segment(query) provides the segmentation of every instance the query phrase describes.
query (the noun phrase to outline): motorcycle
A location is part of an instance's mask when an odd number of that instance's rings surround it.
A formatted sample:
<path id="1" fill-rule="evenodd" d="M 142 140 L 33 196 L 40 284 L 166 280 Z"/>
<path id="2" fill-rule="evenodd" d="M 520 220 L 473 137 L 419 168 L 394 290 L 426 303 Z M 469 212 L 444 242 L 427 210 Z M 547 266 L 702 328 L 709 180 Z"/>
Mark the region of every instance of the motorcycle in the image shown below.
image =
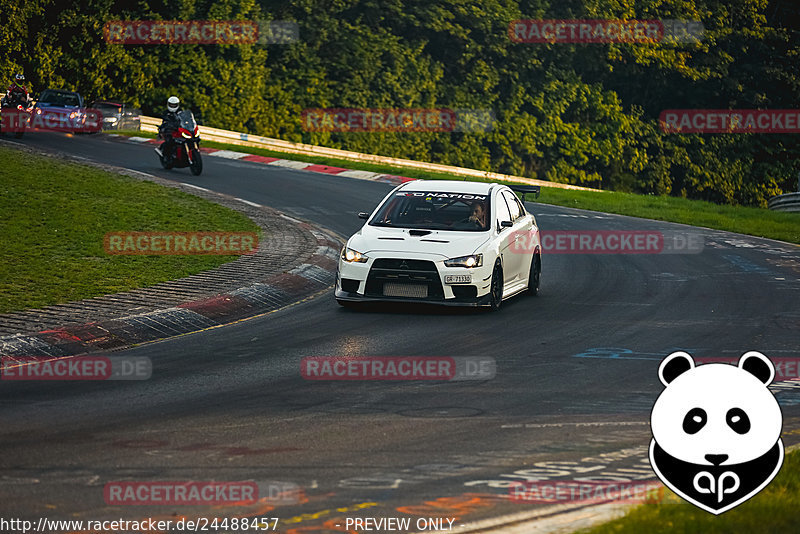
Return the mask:
<path id="1" fill-rule="evenodd" d="M 200 139 L 198 126 L 192 112 L 188 110 L 178 111 L 179 127 L 170 133 L 174 148 L 171 153 L 165 154 L 164 150 L 165 144 L 155 150 L 164 169 L 181 168 L 189 167 L 192 175 L 197 176 L 201 174 L 203 167 L 201 155 L 199 148 Z M 160 132 L 159 137 L 163 137 Z"/>
<path id="2" fill-rule="evenodd" d="M 23 99 L 19 94 L 16 99 L 10 95 L 6 95 L 0 102 L 0 133 L 2 133 L 2 126 L 5 125 L 15 134 L 15 138 L 19 139 L 23 137 L 26 128 L 30 119 L 31 113 L 33 108 L 30 96 L 26 94 Z"/>

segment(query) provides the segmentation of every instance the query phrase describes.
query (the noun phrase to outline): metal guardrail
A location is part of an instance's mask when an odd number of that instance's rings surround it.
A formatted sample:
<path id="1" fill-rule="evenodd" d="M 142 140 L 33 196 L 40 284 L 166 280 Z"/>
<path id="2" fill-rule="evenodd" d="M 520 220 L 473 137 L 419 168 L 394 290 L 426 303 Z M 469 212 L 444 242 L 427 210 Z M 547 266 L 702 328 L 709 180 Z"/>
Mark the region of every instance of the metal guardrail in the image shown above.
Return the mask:
<path id="1" fill-rule="evenodd" d="M 484 178 L 501 182 L 515 182 L 564 189 L 595 191 L 601 191 L 596 189 L 529 178 L 459 167 L 360 153 L 325 147 L 292 142 L 271 138 L 201 126 L 200 131 L 201 138 L 206 140 L 238 145 L 255 147 L 287 153 L 311 156 L 336 158 L 344 160 L 403 167 L 459 176 Z M 141 116 L 141 131 L 157 132 L 157 128 L 161 123 L 161 119 L 151 117 Z"/>
<path id="2" fill-rule="evenodd" d="M 790 193 L 773 197 L 769 199 L 768 204 L 769 209 L 772 210 L 794 212 L 800 212 L 800 192 Z"/>

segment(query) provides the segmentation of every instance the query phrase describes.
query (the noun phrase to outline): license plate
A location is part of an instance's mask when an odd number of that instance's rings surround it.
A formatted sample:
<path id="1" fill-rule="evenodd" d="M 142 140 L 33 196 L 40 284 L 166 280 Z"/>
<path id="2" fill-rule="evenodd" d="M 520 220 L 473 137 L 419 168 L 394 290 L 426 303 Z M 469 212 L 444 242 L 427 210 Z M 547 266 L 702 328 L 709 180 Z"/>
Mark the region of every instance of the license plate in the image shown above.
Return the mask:
<path id="1" fill-rule="evenodd" d="M 445 284 L 467 284 L 471 283 L 471 274 L 464 274 L 460 275 L 445 275 Z"/>

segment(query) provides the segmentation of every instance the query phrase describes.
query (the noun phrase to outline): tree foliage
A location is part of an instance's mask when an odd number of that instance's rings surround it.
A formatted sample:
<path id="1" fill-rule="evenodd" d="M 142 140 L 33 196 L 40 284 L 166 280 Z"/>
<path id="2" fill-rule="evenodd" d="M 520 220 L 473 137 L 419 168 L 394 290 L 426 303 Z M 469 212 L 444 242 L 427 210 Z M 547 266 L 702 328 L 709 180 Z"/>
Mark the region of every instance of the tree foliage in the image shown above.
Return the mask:
<path id="1" fill-rule="evenodd" d="M 58 0 L 30 0 L 22 4 L 12 2 L 0 12 L 0 75 L 7 77 L 22 69 L 36 88 L 55 87 L 80 90 L 89 101 L 98 98 L 126 101 L 151 113 L 160 113 L 167 95 L 176 94 L 210 126 L 376 154 L 438 162 L 608 189 L 699 198 L 724 203 L 762 205 L 774 194 L 794 190 L 800 166 L 800 144 L 789 134 L 663 134 L 657 118 L 664 109 L 792 109 L 800 107 L 800 19 L 792 2 L 785 0 L 372 0 L 77 0 L 67 4 Z M 122 45 L 105 43 L 102 26 L 109 20 L 246 20 L 296 20 L 300 29 L 300 41 L 290 44 L 252 45 Z M 511 42 L 506 29 L 513 19 L 682 19 L 703 21 L 705 37 L 698 43 L 526 44 Z M 497 120 L 489 132 L 409 133 L 310 132 L 302 126 L 303 109 L 328 107 L 492 109 Z"/>

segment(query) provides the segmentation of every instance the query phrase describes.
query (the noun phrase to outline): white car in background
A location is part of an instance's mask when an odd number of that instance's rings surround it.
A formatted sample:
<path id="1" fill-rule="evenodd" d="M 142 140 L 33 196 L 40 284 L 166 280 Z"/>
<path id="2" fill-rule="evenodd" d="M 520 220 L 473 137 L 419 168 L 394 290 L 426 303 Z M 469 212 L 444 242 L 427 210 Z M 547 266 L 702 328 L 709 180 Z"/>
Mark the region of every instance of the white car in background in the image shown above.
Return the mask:
<path id="1" fill-rule="evenodd" d="M 538 186 L 513 186 L 491 183 L 414 180 L 397 187 L 388 194 L 372 214 L 360 213 L 359 217 L 367 220 L 363 227 L 348 240 L 340 255 L 334 298 L 342 305 L 370 301 L 422 302 L 449 305 L 499 307 L 502 301 L 524 291 L 532 295 L 538 294 L 541 269 L 541 246 L 537 224 L 533 215 L 529 214 L 514 192 L 539 194 Z"/>

